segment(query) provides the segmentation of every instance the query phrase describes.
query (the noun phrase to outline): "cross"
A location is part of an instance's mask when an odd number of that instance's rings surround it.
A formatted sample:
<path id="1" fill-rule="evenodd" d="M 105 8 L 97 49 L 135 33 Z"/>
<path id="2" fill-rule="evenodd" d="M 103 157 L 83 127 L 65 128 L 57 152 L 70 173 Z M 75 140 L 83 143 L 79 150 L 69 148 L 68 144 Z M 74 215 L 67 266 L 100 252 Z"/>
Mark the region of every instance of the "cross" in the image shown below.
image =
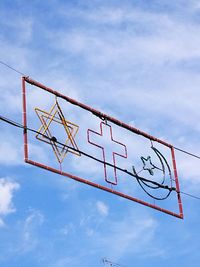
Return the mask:
<path id="1" fill-rule="evenodd" d="M 127 158 L 127 149 L 125 145 L 115 140 L 114 140 L 111 126 L 104 122 L 100 122 L 100 133 L 94 131 L 90 129 L 87 130 L 87 134 L 88 140 L 89 143 L 101 149 L 102 151 L 104 165 L 104 169 L 105 181 L 113 185 L 117 185 L 118 182 L 116 168 L 116 156 L 121 156 L 119 157 Z M 107 142 L 105 143 L 111 143 L 115 145 L 115 150 L 114 148 L 112 152 L 107 149 L 106 149 L 101 145 L 103 140 Z M 108 167 L 109 167 L 107 163 L 109 163 L 113 165 L 112 170 L 112 174 L 108 173 Z M 116 150 L 119 151 L 119 149 L 123 150 L 123 151 L 120 155 Z M 95 135 L 95 142 L 91 141 L 91 138 L 94 137 Z"/>

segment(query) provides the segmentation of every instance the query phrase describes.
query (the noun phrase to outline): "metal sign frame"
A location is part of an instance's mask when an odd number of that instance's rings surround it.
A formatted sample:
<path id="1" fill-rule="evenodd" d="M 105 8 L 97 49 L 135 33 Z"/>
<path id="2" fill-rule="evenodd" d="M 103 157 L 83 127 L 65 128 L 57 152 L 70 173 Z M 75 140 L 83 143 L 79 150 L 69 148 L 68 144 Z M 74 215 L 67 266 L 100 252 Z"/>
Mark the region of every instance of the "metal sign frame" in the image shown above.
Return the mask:
<path id="1" fill-rule="evenodd" d="M 79 102 L 52 89 L 28 77 L 22 77 L 22 86 L 23 108 L 23 118 L 24 134 L 23 132 L 24 140 L 24 159 L 26 163 L 30 164 L 63 176 L 70 178 L 74 180 L 100 189 L 116 195 L 138 203 L 154 209 L 167 214 L 178 218 L 183 219 L 183 211 L 179 185 L 176 163 L 175 156 L 174 147 L 170 144 L 129 125 L 99 111 Z M 134 133 L 142 136 L 150 140 L 150 141 L 154 141 L 159 143 L 169 148 L 171 152 L 173 171 L 175 182 L 176 191 L 177 195 L 178 207 L 179 212 L 177 213 L 169 210 L 136 198 L 115 190 L 113 188 L 109 188 L 93 182 L 81 177 L 73 175 L 73 174 L 57 169 L 51 167 L 32 160 L 29 158 L 28 147 L 27 121 L 26 94 L 26 83 L 33 85 L 41 89 L 65 100 L 70 103 L 90 112 L 95 115 L 104 120 L 109 121 L 117 125 Z"/>

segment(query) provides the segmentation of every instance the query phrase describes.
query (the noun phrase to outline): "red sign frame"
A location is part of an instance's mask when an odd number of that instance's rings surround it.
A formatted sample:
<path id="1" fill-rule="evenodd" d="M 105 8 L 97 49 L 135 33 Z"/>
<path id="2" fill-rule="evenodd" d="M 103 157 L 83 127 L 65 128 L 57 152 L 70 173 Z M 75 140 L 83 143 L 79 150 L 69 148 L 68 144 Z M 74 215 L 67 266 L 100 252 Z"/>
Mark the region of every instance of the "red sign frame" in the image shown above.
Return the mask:
<path id="1" fill-rule="evenodd" d="M 72 179 L 77 181 L 114 194 L 127 199 L 138 203 L 154 209 L 167 214 L 178 218 L 183 219 L 183 211 L 179 185 L 177 170 L 176 165 L 175 154 L 173 145 L 161 140 L 125 123 L 118 120 L 97 110 L 92 108 L 58 92 L 28 77 L 22 77 L 22 88 L 23 106 L 23 110 L 24 142 L 24 159 L 26 163 L 39 167 L 58 174 Z M 29 159 L 28 150 L 27 120 L 26 94 L 26 83 L 33 85 L 48 92 L 64 99 L 72 104 L 91 112 L 99 117 L 109 121 L 132 132 L 142 136 L 148 139 L 159 143 L 169 148 L 171 152 L 172 162 L 176 189 L 178 204 L 179 213 L 173 212 L 169 210 L 133 197 L 112 189 L 93 182 L 78 176 L 73 175 L 69 173 L 51 167 Z"/>

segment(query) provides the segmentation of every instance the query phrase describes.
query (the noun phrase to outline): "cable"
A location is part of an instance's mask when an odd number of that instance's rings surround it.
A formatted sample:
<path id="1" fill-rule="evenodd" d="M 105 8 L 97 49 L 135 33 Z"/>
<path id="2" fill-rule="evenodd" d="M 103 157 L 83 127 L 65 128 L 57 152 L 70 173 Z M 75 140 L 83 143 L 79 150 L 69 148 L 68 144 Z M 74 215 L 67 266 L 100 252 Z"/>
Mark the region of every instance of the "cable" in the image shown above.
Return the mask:
<path id="1" fill-rule="evenodd" d="M 156 199 L 157 200 L 163 200 L 167 198 L 171 193 L 173 190 L 174 189 L 170 190 L 171 188 L 168 187 L 158 183 L 144 178 L 134 174 L 130 172 L 107 162 L 105 162 L 84 152 L 73 148 L 69 146 L 65 145 L 68 149 L 69 148 L 77 152 L 81 153 L 81 154 L 97 161 L 98 162 L 102 163 L 115 168 L 132 176 L 137 179 L 138 182 L 144 191 L 151 197 Z M 158 198 L 148 193 L 141 184 L 141 182 L 146 185 L 146 182 L 149 182 L 157 186 L 158 186 L 158 188 L 168 189 L 169 190 L 168 194 L 164 197 L 162 198 Z M 0 116 L 0 120 L 10 124 L 11 125 L 19 128 L 28 130 L 32 132 L 41 134 L 44 137 L 48 139 L 51 139 L 47 136 L 42 134 L 37 131 L 27 127 L 26 128 L 22 125 L 18 123 L 6 118 L 2 116 Z M 195 199 L 200 200 L 200 197 L 181 191 L 180 192 L 180 193 L 188 196 Z M 59 148 L 62 148 L 61 145 L 63 146 L 65 144 L 63 144 L 60 142 L 56 141 L 56 143 L 60 145 Z"/>
<path id="2" fill-rule="evenodd" d="M 20 71 L 16 69 L 10 65 L 1 60 L 0 59 L 0 64 L 1 64 L 12 70 L 21 75 L 26 77 L 29 76 Z M 196 158 L 200 160 L 200 156 L 196 155 L 195 154 L 182 149 L 177 147 L 174 147 L 175 150 L 179 151 L 188 155 Z M 94 112 L 92 113 L 98 117 L 100 117 L 100 119 L 104 119 L 103 118 Z"/>
<path id="3" fill-rule="evenodd" d="M 132 176 L 136 178 L 140 185 L 141 187 L 141 182 L 146 183 L 144 182 L 149 182 L 159 187 L 159 188 L 168 189 L 169 191 L 166 197 L 162 198 L 157 198 L 148 193 L 142 186 L 143 189 L 149 196 L 158 200 L 163 200 L 167 198 L 170 195 L 171 191 L 175 191 L 174 188 L 171 188 L 150 180 L 144 178 L 134 174 L 130 172 L 107 162 L 105 162 L 84 152 L 80 150 L 78 150 L 69 146 L 65 145 L 66 147 L 71 149 L 82 154 L 83 155 L 95 160 L 99 162 L 115 168 Z M 0 120 L 1 120 L 9 124 L 18 128 L 24 129 L 35 133 L 38 134 L 38 133 L 44 137 L 48 139 L 51 139 L 47 136 L 42 134 L 37 131 L 27 127 L 25 127 L 19 123 L 13 121 L 2 116 L 0 116 Z M 181 191 L 179 192 L 182 194 L 184 194 L 190 197 L 200 200 L 200 197 Z M 63 146 L 64 144 L 60 142 L 56 141 L 56 143 Z M 57 147 L 61 148 L 63 147 L 59 146 Z"/>
<path id="4" fill-rule="evenodd" d="M 20 71 L 16 69 L 10 65 L 1 60 L 0 59 L 0 64 L 1 64 L 12 70 L 21 75 L 26 77 L 29 76 Z M 179 151 L 188 155 L 196 158 L 200 160 L 200 156 L 196 155 L 195 154 L 182 149 L 177 147 L 174 147 L 175 150 Z M 102 120 L 103 118 L 94 112 L 93 113 L 93 114 L 101 118 Z"/>
<path id="5" fill-rule="evenodd" d="M 196 155 L 192 153 L 176 147 L 173 148 L 178 151 L 179 151 L 188 155 L 194 157 L 198 159 L 200 159 L 200 156 Z"/>
<path id="6" fill-rule="evenodd" d="M 157 197 L 154 195 L 148 192 L 146 188 L 147 187 L 151 189 L 155 190 L 159 188 L 158 186 L 154 186 L 150 185 L 146 182 L 142 180 L 138 180 L 137 178 L 137 181 L 140 186 L 145 193 L 152 198 L 156 200 L 164 200 L 168 198 L 172 191 L 173 190 L 169 190 L 167 194 L 165 196 L 161 197 Z M 171 189 L 172 187 L 172 181 L 171 170 L 169 165 L 167 161 L 160 151 L 158 150 L 154 147 L 152 141 L 151 143 L 151 147 L 157 155 L 161 163 L 163 171 L 163 179 L 161 183 L 163 185 L 165 181 L 165 169 L 163 164 L 163 160 L 164 160 L 166 165 L 168 169 L 169 174 L 171 183 Z M 133 172 L 137 174 L 135 171 L 134 167 L 133 170 Z M 155 168 L 160 169 L 158 168 L 153 165 Z M 143 168 L 144 170 L 144 167 Z"/>
<path id="7" fill-rule="evenodd" d="M 23 76 L 28 76 L 26 75 L 20 71 L 9 65 L 1 60 L 0 59 L 0 64 L 1 64 L 14 71 L 19 74 Z"/>
<path id="8" fill-rule="evenodd" d="M 200 197 L 193 195 L 192 194 L 180 191 L 180 193 L 192 198 L 199 200 L 200 200 Z"/>
<path id="9" fill-rule="evenodd" d="M 136 175 L 133 173 L 125 169 L 123 169 L 108 162 L 106 162 L 84 152 L 85 151 L 78 150 L 74 148 L 57 141 L 56 139 L 55 143 L 59 144 L 61 147 L 57 146 L 60 148 L 64 148 L 63 147 L 64 146 L 79 153 L 92 159 L 103 164 L 105 164 L 116 169 L 121 171 L 137 179 L 138 180 L 145 182 L 152 183 L 152 184 L 164 189 L 169 190 L 170 194 L 171 192 L 172 191 L 176 191 L 176 189 L 167 185 L 160 184 L 154 181 L 149 180 L 143 177 Z M 52 141 L 49 137 L 33 129 L 26 127 L 23 126 L 23 125 L 9 119 L 2 116 L 0 116 L 0 120 L 1 120 L 13 126 L 26 130 L 30 131 L 34 133 L 39 134 L 48 139 Z"/>
<path id="10" fill-rule="evenodd" d="M 149 182 L 157 186 L 159 186 L 159 188 L 168 189 L 169 191 L 168 195 L 169 194 L 170 196 L 171 191 L 177 191 L 173 188 L 171 188 L 150 180 L 144 178 L 134 174 L 130 172 L 107 162 L 105 162 L 84 152 L 76 149 L 66 145 L 64 146 L 82 154 L 83 155 L 95 160 L 101 163 L 105 164 L 109 166 L 114 167 L 118 170 L 119 170 L 128 174 L 135 178 L 141 182 L 146 183 L 144 182 Z M 30 131 L 35 133 L 38 134 L 38 133 L 44 137 L 48 139 L 51 139 L 47 136 L 42 134 L 37 131 L 27 127 L 25 127 L 21 124 L 11 120 L 5 117 L 1 116 L 0 115 L 0 120 L 1 120 L 11 125 L 21 129 Z M 198 200 L 200 200 L 200 197 L 186 192 L 180 191 L 181 192 L 177 192 L 188 196 L 189 197 L 194 198 Z M 59 148 L 62 148 L 64 145 L 63 143 L 56 141 L 56 143 L 60 145 Z M 146 193 L 148 194 L 147 191 Z M 151 194 L 150 196 L 152 197 Z M 62 144 L 62 147 L 61 146 Z"/>
<path id="11" fill-rule="evenodd" d="M 136 178 L 138 183 L 145 193 L 150 197 L 156 200 L 163 200 L 167 199 L 170 195 L 172 191 L 173 190 L 169 190 L 167 194 L 165 195 L 167 196 L 161 197 L 157 197 L 148 192 L 142 184 L 142 183 L 146 185 L 148 187 L 149 187 L 145 182 L 141 180 Z"/>
<path id="12" fill-rule="evenodd" d="M 20 124 L 18 123 L 8 119 L 2 116 L 0 116 L 0 120 L 1 120 L 14 126 L 20 128 L 25 128 Z"/>
<path id="13" fill-rule="evenodd" d="M 144 191 L 151 197 L 159 200 L 166 199 L 170 194 L 172 190 L 176 191 L 176 189 L 172 187 L 166 186 L 163 185 L 158 183 L 144 178 L 134 174 L 128 171 L 104 161 L 98 159 L 82 151 L 73 148 L 68 146 L 61 143 L 56 140 L 57 145 L 58 144 L 66 147 L 82 154 L 86 156 L 99 162 L 115 168 L 132 176 L 136 178 L 139 184 Z M 146 186 L 151 188 L 151 186 L 147 185 L 148 181 L 154 185 L 159 188 L 168 189 L 169 191 L 166 198 L 157 198 L 148 193 L 145 189 L 141 184 L 141 182 Z M 28 130 L 33 132 L 39 134 L 48 139 L 50 139 L 49 137 L 42 134 L 30 128 L 26 128 L 22 125 L 18 123 L 1 116 L 0 115 L 0 120 L 1 120 L 21 129 Z M 15 72 L 23 76 L 27 77 L 29 75 L 27 75 L 8 64 L 1 60 L 0 59 L 0 64 L 1 64 Z M 196 158 L 200 160 L 200 156 L 196 155 L 195 154 L 182 149 L 177 147 L 172 147 L 176 150 Z M 179 193 L 184 194 L 190 197 L 200 200 L 200 197 L 184 192 L 180 191 Z M 93 114 L 99 117 L 99 115 L 93 112 Z M 62 147 L 57 146 L 61 149 Z M 102 117 L 99 118 L 103 119 Z"/>

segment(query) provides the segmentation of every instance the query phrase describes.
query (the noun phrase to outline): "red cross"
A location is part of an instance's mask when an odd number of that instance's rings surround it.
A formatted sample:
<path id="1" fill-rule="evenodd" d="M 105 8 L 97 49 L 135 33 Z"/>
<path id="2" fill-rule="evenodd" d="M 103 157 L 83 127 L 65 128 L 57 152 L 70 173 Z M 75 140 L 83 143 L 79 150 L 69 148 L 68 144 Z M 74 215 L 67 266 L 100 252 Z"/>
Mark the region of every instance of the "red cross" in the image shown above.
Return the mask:
<path id="1" fill-rule="evenodd" d="M 113 139 L 112 128 L 111 126 L 106 123 L 102 122 L 100 124 L 100 133 L 94 131 L 90 129 L 87 130 L 87 132 L 88 142 L 93 145 L 101 149 L 103 154 L 104 170 L 105 178 L 106 182 L 111 183 L 109 184 L 117 185 L 118 179 L 117 180 L 116 163 L 116 156 L 121 156 L 119 157 L 127 158 L 127 149 L 125 145 Z M 107 160 L 107 151 L 103 146 L 99 145 L 100 141 L 98 144 L 91 141 L 91 135 L 95 135 L 102 138 L 103 137 L 105 133 L 105 129 L 102 129 L 105 127 L 109 127 L 109 131 L 110 141 L 111 141 L 118 145 L 116 146 L 123 149 L 124 153 L 120 154 L 116 152 L 112 151 L 112 161 L 114 162 L 108 162 L 113 165 L 114 175 L 111 175 L 114 177 L 110 177 L 110 175 L 108 175 L 108 165 L 106 164 Z"/>

